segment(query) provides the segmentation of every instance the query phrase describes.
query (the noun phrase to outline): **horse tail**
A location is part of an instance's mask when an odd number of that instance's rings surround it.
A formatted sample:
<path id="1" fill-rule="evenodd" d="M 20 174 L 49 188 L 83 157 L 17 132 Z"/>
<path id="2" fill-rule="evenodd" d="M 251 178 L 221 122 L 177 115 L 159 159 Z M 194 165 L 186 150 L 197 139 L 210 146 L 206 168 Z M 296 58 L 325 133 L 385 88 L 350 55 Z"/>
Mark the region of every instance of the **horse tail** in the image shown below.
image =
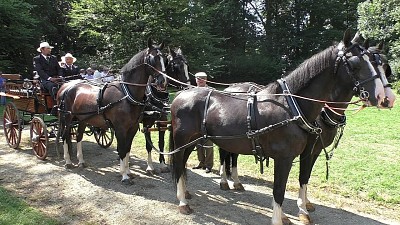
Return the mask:
<path id="1" fill-rule="evenodd" d="M 174 182 L 174 187 L 176 188 L 180 178 L 183 174 L 183 178 L 186 179 L 186 170 L 184 160 L 184 155 L 185 149 L 181 149 L 183 150 L 177 152 L 173 154 L 169 157 L 170 161 L 171 169 L 172 173 L 172 179 Z M 169 150 L 170 152 L 175 150 L 175 146 L 174 139 L 173 131 L 171 128 L 169 138 Z"/>

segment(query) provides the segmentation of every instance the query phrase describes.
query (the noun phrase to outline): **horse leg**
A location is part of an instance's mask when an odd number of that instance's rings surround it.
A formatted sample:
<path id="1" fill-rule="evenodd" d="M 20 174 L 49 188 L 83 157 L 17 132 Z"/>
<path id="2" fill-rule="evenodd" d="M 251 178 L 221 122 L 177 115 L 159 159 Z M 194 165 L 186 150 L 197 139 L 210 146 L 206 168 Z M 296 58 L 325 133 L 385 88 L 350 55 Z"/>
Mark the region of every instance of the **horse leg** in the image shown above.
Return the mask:
<path id="1" fill-rule="evenodd" d="M 219 148 L 220 169 L 220 177 L 221 175 L 220 188 L 222 190 L 230 190 L 230 188 L 227 179 L 226 167 L 229 167 L 229 164 L 226 163 L 226 158 L 230 156 L 229 155 L 228 152 L 221 148 Z"/>
<path id="2" fill-rule="evenodd" d="M 83 123 L 79 123 L 77 131 L 76 139 L 77 143 L 77 151 L 78 167 L 82 168 L 86 168 L 87 166 L 83 158 L 82 145 L 83 134 L 86 127 L 87 126 Z"/>
<path id="3" fill-rule="evenodd" d="M 146 172 L 151 175 L 154 175 L 155 172 L 152 159 L 152 155 L 151 150 L 152 150 L 152 146 L 150 142 L 151 142 L 151 136 L 150 132 L 145 132 L 144 135 L 145 135 L 146 143 L 146 149 L 148 154 L 147 161 L 147 165 Z"/>
<path id="4" fill-rule="evenodd" d="M 230 155 L 232 159 L 232 176 L 231 176 L 234 182 L 234 189 L 236 190 L 243 191 L 245 190 L 239 179 L 238 175 L 237 164 L 238 154 L 232 153 L 230 153 Z"/>
<path id="5" fill-rule="evenodd" d="M 72 146 L 70 130 L 71 129 L 70 126 L 72 119 L 70 116 L 65 116 L 64 120 L 61 124 L 63 125 L 59 128 L 62 136 L 63 146 L 64 154 L 63 154 L 65 162 L 65 165 L 64 165 L 66 169 L 70 169 L 74 168 L 73 164 L 72 163 L 70 155 L 70 151 L 72 150 L 71 146 Z"/>
<path id="6" fill-rule="evenodd" d="M 161 165 L 161 170 L 160 168 L 161 173 L 169 173 L 170 171 L 169 167 L 165 162 L 165 158 L 163 154 L 160 154 L 159 157 L 159 161 Z M 165 140 L 165 131 L 159 131 L 159 150 L 162 152 L 164 152 Z"/>
<path id="7" fill-rule="evenodd" d="M 310 217 L 309 212 L 315 211 L 314 207 L 307 197 L 307 184 L 308 184 L 312 169 L 312 167 L 317 157 L 317 156 L 312 155 L 312 153 L 314 146 L 315 139 L 309 138 L 308 144 L 306 146 L 304 150 L 300 156 L 300 164 L 299 179 L 299 183 L 300 187 L 297 201 L 297 205 L 299 209 L 298 216 L 300 220 L 305 224 L 311 224 L 312 222 Z"/>
<path id="8" fill-rule="evenodd" d="M 274 174 L 273 197 L 273 204 L 272 225 L 292 224 L 291 222 L 283 212 L 282 210 L 282 206 L 284 198 L 285 191 L 289 173 L 291 169 L 293 158 L 279 158 L 274 160 Z"/>
<path id="9" fill-rule="evenodd" d="M 172 174 L 173 180 L 177 186 L 177 197 L 179 201 L 179 212 L 186 215 L 190 214 L 194 211 L 189 207 L 187 199 L 191 199 L 191 195 L 187 192 L 186 187 L 186 163 L 190 155 L 194 148 L 194 145 L 186 149 L 182 149 L 174 154 L 172 154 L 170 158 L 172 166 Z M 189 142 L 184 140 L 186 139 L 180 136 L 174 138 L 174 131 L 170 131 L 169 141 L 170 147 L 169 145 L 170 152 L 184 145 Z"/>
<path id="10" fill-rule="evenodd" d="M 129 168 L 129 164 L 130 152 L 131 144 L 136 133 L 138 129 L 138 125 L 137 125 L 132 128 L 125 131 L 127 132 L 118 129 L 122 129 L 118 127 L 117 126 L 115 130 L 118 143 L 117 144 L 117 148 L 118 154 L 120 158 L 120 173 L 122 176 L 121 182 L 126 185 L 129 185 L 133 183 L 130 178 L 132 177 L 131 172 Z"/>

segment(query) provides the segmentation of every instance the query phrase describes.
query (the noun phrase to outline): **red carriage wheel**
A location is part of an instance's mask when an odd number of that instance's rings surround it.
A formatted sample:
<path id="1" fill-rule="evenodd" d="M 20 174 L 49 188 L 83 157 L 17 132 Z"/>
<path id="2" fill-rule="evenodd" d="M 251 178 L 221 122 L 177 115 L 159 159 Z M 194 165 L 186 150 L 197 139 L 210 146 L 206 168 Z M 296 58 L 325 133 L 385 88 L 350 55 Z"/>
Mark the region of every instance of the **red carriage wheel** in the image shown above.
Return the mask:
<path id="1" fill-rule="evenodd" d="M 102 147 L 103 148 L 107 148 L 112 144 L 114 137 L 114 130 L 111 128 L 107 128 L 106 130 L 99 128 L 94 128 L 94 136 L 98 145 Z"/>
<path id="2" fill-rule="evenodd" d="M 34 117 L 31 122 L 30 135 L 30 137 L 32 145 L 33 152 L 36 156 L 38 158 L 42 160 L 44 160 L 47 156 L 48 136 L 47 126 L 46 125 L 42 119 L 38 117 Z"/>
<path id="3" fill-rule="evenodd" d="M 21 139 L 21 123 L 20 116 L 19 112 L 14 103 L 10 102 L 6 106 L 3 112 L 3 124 L 4 134 L 6 138 L 6 140 L 8 144 L 11 148 L 16 148 L 19 146 Z"/>

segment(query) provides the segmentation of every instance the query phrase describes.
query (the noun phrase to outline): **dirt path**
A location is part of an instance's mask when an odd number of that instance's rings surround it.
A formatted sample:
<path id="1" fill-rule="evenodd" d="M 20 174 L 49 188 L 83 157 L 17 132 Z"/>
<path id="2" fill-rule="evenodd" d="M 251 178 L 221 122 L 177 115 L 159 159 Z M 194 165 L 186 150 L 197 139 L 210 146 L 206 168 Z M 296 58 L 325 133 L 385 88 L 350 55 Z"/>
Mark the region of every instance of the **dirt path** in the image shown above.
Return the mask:
<path id="1" fill-rule="evenodd" d="M 0 140 L 0 185 L 14 192 L 30 204 L 65 224 L 105 224 L 109 225 L 132 224 L 260 224 L 270 224 L 272 192 L 270 182 L 262 181 L 247 177 L 241 178 L 246 190 L 245 192 L 223 191 L 219 189 L 219 179 L 216 173 L 207 174 L 203 171 L 193 170 L 188 170 L 188 188 L 194 197 L 189 203 L 195 211 L 193 215 L 186 216 L 179 214 L 177 210 L 177 201 L 170 174 L 160 174 L 153 176 L 146 175 L 145 170 L 146 164 L 144 160 L 131 157 L 131 168 L 133 173 L 137 175 L 132 186 L 125 186 L 120 183 L 120 179 L 117 155 L 114 149 L 101 149 L 95 143 L 84 142 L 84 154 L 89 167 L 85 169 L 78 169 L 68 170 L 64 169 L 62 160 L 57 158 L 53 146 L 49 146 L 50 155 L 46 161 L 39 161 L 32 155 L 29 144 L 25 141 L 19 150 L 10 149 L 6 144 L 1 127 Z M 341 209 L 315 201 L 317 211 L 311 214 L 315 224 L 332 225 L 353 225 L 366 224 L 370 225 L 387 224 L 400 224 L 399 222 L 385 221 L 377 215 L 365 215 L 346 208 Z M 295 193 L 288 193 L 284 203 L 284 210 L 294 224 L 301 224 L 296 217 L 297 211 Z"/>

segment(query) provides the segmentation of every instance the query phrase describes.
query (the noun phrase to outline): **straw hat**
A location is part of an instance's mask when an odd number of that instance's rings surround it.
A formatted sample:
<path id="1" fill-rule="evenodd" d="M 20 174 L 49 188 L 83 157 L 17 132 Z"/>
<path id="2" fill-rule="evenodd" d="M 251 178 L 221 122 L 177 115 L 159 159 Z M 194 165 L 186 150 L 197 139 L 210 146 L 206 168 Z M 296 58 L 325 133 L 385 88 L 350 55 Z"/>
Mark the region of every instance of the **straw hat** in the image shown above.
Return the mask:
<path id="1" fill-rule="evenodd" d="M 65 62 L 65 58 L 73 58 L 73 63 L 75 63 L 77 59 L 74 57 L 73 56 L 71 53 L 67 53 L 65 56 L 61 57 L 62 62 Z"/>
<path id="2" fill-rule="evenodd" d="M 36 51 L 41 52 L 41 48 L 55 48 L 52 46 L 50 46 L 48 42 L 41 42 L 39 48 L 36 49 L 38 50 Z"/>

